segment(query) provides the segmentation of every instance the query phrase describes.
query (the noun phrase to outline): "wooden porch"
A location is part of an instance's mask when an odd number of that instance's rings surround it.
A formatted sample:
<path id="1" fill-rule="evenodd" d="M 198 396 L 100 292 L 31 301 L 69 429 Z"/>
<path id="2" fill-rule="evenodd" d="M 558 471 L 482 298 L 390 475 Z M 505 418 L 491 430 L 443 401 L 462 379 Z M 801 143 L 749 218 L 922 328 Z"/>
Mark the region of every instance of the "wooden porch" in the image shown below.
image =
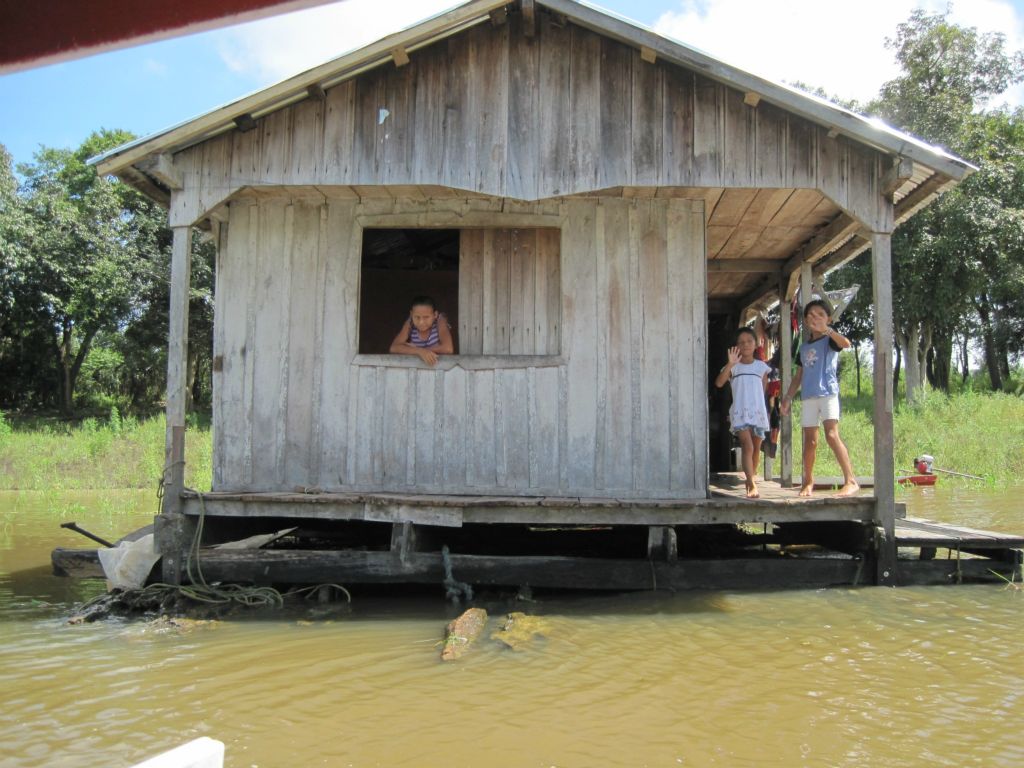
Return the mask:
<path id="1" fill-rule="evenodd" d="M 869 493 L 843 498 L 822 491 L 810 498 L 800 498 L 794 489 L 783 488 L 778 482 L 761 481 L 761 499 L 745 499 L 739 474 L 714 475 L 710 485 L 711 499 L 632 499 L 547 496 L 445 495 L 381 493 L 331 493 L 309 488 L 297 488 L 292 492 L 199 492 L 187 490 L 181 495 L 184 515 L 235 518 L 291 518 L 398 523 L 444 527 L 483 524 L 504 524 L 538 526 L 659 526 L 846 521 L 873 521 L 876 513 L 876 499 Z M 897 517 L 905 516 L 905 505 L 897 504 Z"/>
<path id="2" fill-rule="evenodd" d="M 904 504 L 896 505 L 895 573 L 882 574 L 889 561 L 881 556 L 885 529 L 875 518 L 877 503 L 868 492 L 844 499 L 822 491 L 808 500 L 770 480 L 760 483 L 762 498 L 748 501 L 736 473 L 714 477 L 710 498 L 647 500 L 562 497 L 440 496 L 385 493 L 324 493 L 310 488 L 288 493 L 183 493 L 183 513 L 172 526 L 163 515 L 155 523 L 177 546 L 163 557 L 188 558 L 198 529 L 202 531 L 201 564 L 208 581 L 263 584 L 430 585 L 454 579 L 475 587 L 519 587 L 592 590 L 814 588 L 876 584 L 927 585 L 1011 579 L 1024 560 L 1024 537 L 906 518 Z M 57 549 L 52 556 L 55 573 L 80 577 L 102 577 L 95 550 Z M 256 548 L 221 548 L 217 545 L 246 535 L 279 530 Z"/>

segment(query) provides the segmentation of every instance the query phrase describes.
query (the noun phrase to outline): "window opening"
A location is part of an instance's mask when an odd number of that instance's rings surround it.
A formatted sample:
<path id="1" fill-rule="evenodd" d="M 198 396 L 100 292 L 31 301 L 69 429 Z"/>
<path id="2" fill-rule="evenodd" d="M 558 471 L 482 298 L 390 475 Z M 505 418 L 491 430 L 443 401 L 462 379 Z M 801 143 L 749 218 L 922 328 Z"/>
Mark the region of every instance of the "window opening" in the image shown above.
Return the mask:
<path id="1" fill-rule="evenodd" d="M 391 342 L 408 315 L 413 298 L 420 295 L 430 295 L 451 324 L 456 354 L 459 350 L 457 334 L 459 315 L 459 229 L 365 229 L 363 235 L 360 290 L 359 353 L 364 354 L 386 354 Z"/>

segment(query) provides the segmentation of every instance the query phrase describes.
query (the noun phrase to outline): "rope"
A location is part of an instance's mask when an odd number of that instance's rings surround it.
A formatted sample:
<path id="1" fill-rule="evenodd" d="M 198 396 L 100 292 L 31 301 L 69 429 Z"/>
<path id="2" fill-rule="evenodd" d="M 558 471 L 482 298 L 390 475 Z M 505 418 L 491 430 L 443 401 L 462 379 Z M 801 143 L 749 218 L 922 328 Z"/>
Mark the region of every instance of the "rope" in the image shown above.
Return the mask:
<path id="1" fill-rule="evenodd" d="M 190 584 L 175 585 L 159 582 L 148 585 L 139 591 L 140 597 L 164 593 L 176 593 L 195 601 L 211 604 L 228 604 L 233 602 L 249 607 L 283 607 L 286 598 L 304 595 L 307 600 L 322 588 L 327 588 L 344 595 L 349 604 L 352 600 L 350 592 L 343 586 L 334 583 L 320 584 L 299 588 L 295 588 L 283 593 L 270 586 L 251 586 L 236 584 L 209 584 L 202 571 L 200 555 L 200 545 L 206 517 L 204 493 L 189 489 L 199 499 L 200 513 L 186 560 L 186 573 Z M 161 513 L 167 475 L 175 465 L 186 463 L 182 460 L 166 465 L 157 484 L 157 513 Z M 87 602 L 83 607 L 88 607 L 100 601 L 105 595 L 100 595 Z"/>
<path id="2" fill-rule="evenodd" d="M 444 577 L 443 584 L 446 589 L 446 598 L 450 600 L 456 605 L 460 603 L 462 596 L 469 602 L 473 600 L 473 591 L 471 585 L 455 580 L 452 570 L 452 565 L 448 545 L 442 546 L 442 559 L 444 570 Z"/>

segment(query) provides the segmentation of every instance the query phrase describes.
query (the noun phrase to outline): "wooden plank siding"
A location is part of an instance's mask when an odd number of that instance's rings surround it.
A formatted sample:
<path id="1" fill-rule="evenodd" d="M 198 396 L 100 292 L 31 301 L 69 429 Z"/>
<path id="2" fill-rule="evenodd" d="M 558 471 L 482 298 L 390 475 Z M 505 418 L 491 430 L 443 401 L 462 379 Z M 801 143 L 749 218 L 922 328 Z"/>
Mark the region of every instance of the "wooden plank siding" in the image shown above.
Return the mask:
<path id="1" fill-rule="evenodd" d="M 304 185 L 314 193 L 322 186 L 346 186 L 370 191 L 380 185 L 445 187 L 494 197 L 531 201 L 619 188 L 641 196 L 657 196 L 662 189 L 719 189 L 816 190 L 870 228 L 884 222 L 876 194 L 887 156 L 842 137 L 828 138 L 828 129 L 763 102 L 755 108 L 742 102 L 744 94 L 677 65 L 642 60 L 638 50 L 569 23 L 561 27 L 542 20 L 534 37 L 524 36 L 521 17 L 513 14 L 505 25 L 480 25 L 412 53 L 405 67 L 381 66 L 327 89 L 324 101 L 303 101 L 256 119 L 256 128 L 243 134 L 234 130 L 177 153 L 173 159 L 186 187 L 171 202 L 171 225 L 191 225 L 238 190 L 248 186 Z M 796 214 L 802 200 L 786 201 Z"/>
<path id="2" fill-rule="evenodd" d="M 214 455 L 214 490 L 334 490 L 642 498 L 703 498 L 707 489 L 707 442 L 703 202 L 678 199 L 587 198 L 567 201 L 553 209 L 546 203 L 512 206 L 496 201 L 322 198 L 256 196 L 231 202 L 218 256 Z M 453 218 L 464 221 L 463 240 L 476 255 L 459 282 L 472 285 L 481 322 L 475 353 L 445 358 L 434 369 L 409 356 L 358 355 L 358 293 L 363 225 L 379 226 L 391 219 L 401 226 L 414 219 L 422 226 L 451 226 Z M 473 314 L 460 302 L 460 319 Z"/>
<path id="3" fill-rule="evenodd" d="M 460 263 L 459 306 L 466 309 L 460 313 L 460 353 L 474 355 L 555 355 L 559 353 L 561 317 L 560 231 L 551 229 L 523 229 L 488 228 L 460 230 Z"/>

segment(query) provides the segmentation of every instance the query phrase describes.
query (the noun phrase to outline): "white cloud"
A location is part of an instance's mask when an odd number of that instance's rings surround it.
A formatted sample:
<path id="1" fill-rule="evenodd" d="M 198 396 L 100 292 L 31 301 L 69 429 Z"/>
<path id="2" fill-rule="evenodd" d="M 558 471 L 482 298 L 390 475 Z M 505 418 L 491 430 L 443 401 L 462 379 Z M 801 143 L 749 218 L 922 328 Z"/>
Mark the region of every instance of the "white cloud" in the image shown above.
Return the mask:
<path id="1" fill-rule="evenodd" d="M 759 0 L 682 0 L 677 9 L 664 13 L 653 26 L 656 31 L 691 45 L 746 71 L 776 81 L 792 83 L 798 81 L 813 87 L 821 87 L 836 97 L 868 100 L 877 94 L 880 85 L 898 73 L 892 52 L 884 47 L 885 37 L 895 37 L 897 25 L 907 19 L 914 8 L 921 7 L 930 12 L 945 12 L 947 0 L 860 0 L 853 4 L 836 0 L 787 0 L 786 4 Z M 1008 50 L 1024 49 L 1024 27 L 1020 13 L 1007 0 L 963 0 L 953 5 L 952 22 L 975 27 L 981 32 L 1001 31 L 1006 37 Z M 1005 95 L 1007 101 L 1018 105 L 1024 97 L 1024 89 L 1015 88 Z"/>
<path id="2" fill-rule="evenodd" d="M 885 38 L 894 36 L 898 24 L 906 20 L 914 7 L 922 7 L 931 12 L 945 12 L 948 0 L 860 0 L 852 4 L 844 0 L 788 0 L 784 3 L 761 0 L 662 0 L 666 9 L 654 25 L 654 29 L 757 75 L 784 82 L 800 81 L 842 98 L 871 99 L 881 84 L 897 73 L 892 52 L 884 47 Z M 347 0 L 230 28 L 217 33 L 218 52 L 231 70 L 251 77 L 254 87 L 262 87 L 315 66 L 457 5 L 460 0 Z M 953 4 L 952 20 L 959 24 L 1004 33 L 1010 50 L 1024 49 L 1024 15 L 1018 8 L 1022 0 L 960 0 Z M 1024 85 L 1008 91 L 1004 99 L 1014 105 L 1024 103 Z M 623 4 L 617 0 L 605 0 L 616 7 Z"/>
<path id="3" fill-rule="evenodd" d="M 287 78 L 393 33 L 458 4 L 458 0 L 345 0 L 345 1 L 241 25 L 225 31 L 218 37 L 218 51 L 230 70 L 251 76 L 257 87 Z"/>
<path id="4" fill-rule="evenodd" d="M 159 76 L 165 76 L 168 72 L 168 67 L 166 63 L 152 58 L 147 58 L 144 62 L 144 67 L 146 71 Z"/>

